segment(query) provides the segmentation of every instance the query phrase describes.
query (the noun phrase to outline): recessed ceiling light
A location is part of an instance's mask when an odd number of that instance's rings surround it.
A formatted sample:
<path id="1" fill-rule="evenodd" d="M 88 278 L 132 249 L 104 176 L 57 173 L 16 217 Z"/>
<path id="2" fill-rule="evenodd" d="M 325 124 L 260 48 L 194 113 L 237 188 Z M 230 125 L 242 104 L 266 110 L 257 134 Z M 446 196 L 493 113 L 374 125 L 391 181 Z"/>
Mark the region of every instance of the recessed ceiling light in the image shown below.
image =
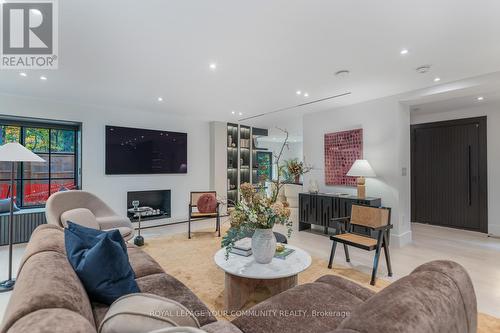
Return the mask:
<path id="1" fill-rule="evenodd" d="M 480 96 L 478 97 L 477 98 L 478 101 L 483 101 L 484 99 L 484 97 L 482 96 Z"/>
<path id="2" fill-rule="evenodd" d="M 401 55 L 405 55 L 409 53 L 409 50 L 407 49 L 402 49 L 400 52 Z"/>
<path id="3" fill-rule="evenodd" d="M 335 77 L 336 76 L 340 78 L 344 78 L 346 77 L 351 73 L 349 72 L 351 71 L 343 69 L 345 70 L 340 70 L 335 73 Z"/>
<path id="4" fill-rule="evenodd" d="M 424 65 L 422 66 L 421 66 L 417 68 L 416 69 L 417 72 L 421 74 L 426 74 L 424 73 L 430 72 L 428 71 L 432 68 L 431 67 L 430 65 Z"/>
<path id="5" fill-rule="evenodd" d="M 231 115 L 235 115 L 235 111 L 230 112 L 233 114 Z"/>
<path id="6" fill-rule="evenodd" d="M 241 116 L 244 114 L 241 112 L 238 113 L 240 117 Z"/>
<path id="7" fill-rule="evenodd" d="M 41 16 L 42 14 L 40 10 L 36 9 L 30 9 L 30 13 L 36 15 Z"/>
<path id="8" fill-rule="evenodd" d="M 297 95 L 301 95 L 303 93 L 299 90 L 297 90 L 296 93 Z"/>
<path id="9" fill-rule="evenodd" d="M 309 95 L 306 91 L 303 96 L 307 98 L 308 96 L 309 98 Z"/>
<path id="10" fill-rule="evenodd" d="M 163 100 L 163 98 L 161 97 L 159 97 L 157 98 L 158 102 L 162 102 Z"/>
<path id="11" fill-rule="evenodd" d="M 47 77 L 45 76 L 40 76 L 40 80 L 46 81 L 47 79 Z"/>
<path id="12" fill-rule="evenodd" d="M 27 73 L 23 72 L 20 72 L 19 75 L 23 77 L 27 77 Z"/>
<path id="13" fill-rule="evenodd" d="M 434 82 L 439 82 L 441 79 L 439 77 L 435 77 L 434 80 Z"/>
<path id="14" fill-rule="evenodd" d="M 211 63 L 209 66 L 210 69 L 212 70 L 216 70 L 217 68 L 217 64 L 215 63 Z"/>

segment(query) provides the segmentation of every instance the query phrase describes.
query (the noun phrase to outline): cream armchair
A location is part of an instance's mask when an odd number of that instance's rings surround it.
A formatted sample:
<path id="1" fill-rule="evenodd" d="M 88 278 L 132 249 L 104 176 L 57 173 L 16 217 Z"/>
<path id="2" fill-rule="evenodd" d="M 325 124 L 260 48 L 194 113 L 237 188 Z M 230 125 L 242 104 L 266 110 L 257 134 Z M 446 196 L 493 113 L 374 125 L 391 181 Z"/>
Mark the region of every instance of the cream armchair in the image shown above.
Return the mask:
<path id="1" fill-rule="evenodd" d="M 46 203 L 46 216 L 48 224 L 54 224 L 60 226 L 65 227 L 69 221 L 88 227 L 100 230 L 107 231 L 115 229 L 119 230 L 124 239 L 127 241 L 133 237 L 134 231 L 131 221 L 125 216 L 119 215 L 115 212 L 104 202 L 92 193 L 78 190 L 57 192 L 50 196 Z"/>

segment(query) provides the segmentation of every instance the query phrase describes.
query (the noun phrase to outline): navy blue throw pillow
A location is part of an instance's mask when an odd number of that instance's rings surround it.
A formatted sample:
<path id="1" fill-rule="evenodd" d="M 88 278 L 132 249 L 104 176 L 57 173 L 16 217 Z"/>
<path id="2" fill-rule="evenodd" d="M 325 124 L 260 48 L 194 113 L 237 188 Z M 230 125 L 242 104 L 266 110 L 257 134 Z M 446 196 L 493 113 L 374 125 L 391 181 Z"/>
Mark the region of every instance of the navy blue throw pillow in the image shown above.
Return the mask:
<path id="1" fill-rule="evenodd" d="M 65 230 L 65 246 L 68 259 L 85 288 L 91 300 L 109 305 L 122 296 L 127 294 L 140 292 L 135 279 L 135 275 L 130 265 L 125 243 L 119 231 L 117 230 L 107 232 L 84 227 L 75 223 L 68 222 L 68 226 Z"/>

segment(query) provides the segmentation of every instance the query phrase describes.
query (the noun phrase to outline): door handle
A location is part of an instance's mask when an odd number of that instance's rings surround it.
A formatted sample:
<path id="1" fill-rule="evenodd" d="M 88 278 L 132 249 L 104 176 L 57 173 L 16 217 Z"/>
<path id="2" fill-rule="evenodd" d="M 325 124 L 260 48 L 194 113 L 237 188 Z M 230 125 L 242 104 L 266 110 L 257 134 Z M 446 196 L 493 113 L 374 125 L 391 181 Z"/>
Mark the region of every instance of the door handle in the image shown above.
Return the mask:
<path id="1" fill-rule="evenodd" d="M 472 204 L 472 198 L 471 189 L 472 181 L 471 176 L 472 178 L 471 171 L 471 147 L 469 144 L 468 149 L 468 203 L 470 207 Z"/>

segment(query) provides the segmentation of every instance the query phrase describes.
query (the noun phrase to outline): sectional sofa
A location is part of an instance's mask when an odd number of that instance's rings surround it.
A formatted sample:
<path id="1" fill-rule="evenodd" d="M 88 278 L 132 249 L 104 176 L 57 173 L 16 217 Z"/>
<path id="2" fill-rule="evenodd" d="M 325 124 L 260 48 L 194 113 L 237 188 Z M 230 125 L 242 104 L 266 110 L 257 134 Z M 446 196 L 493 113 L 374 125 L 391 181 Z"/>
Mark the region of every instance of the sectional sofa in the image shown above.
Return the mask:
<path id="1" fill-rule="evenodd" d="M 355 283 L 337 276 L 327 275 L 312 283 L 300 285 L 258 304 L 231 322 L 216 319 L 202 301 L 182 283 L 168 274 L 148 254 L 130 244 L 128 250 L 131 265 L 136 275 L 136 280 L 141 291 L 172 299 L 182 304 L 195 315 L 203 331 L 211 333 L 288 333 L 292 332 L 379 333 L 403 332 L 414 333 L 475 333 L 477 329 L 476 297 L 469 276 L 460 265 L 449 261 L 436 261 L 420 266 L 408 276 L 395 282 L 377 294 Z M 100 323 L 108 310 L 108 306 L 90 302 L 83 286 L 66 258 L 63 229 L 55 225 L 42 225 L 34 232 L 25 252 L 20 268 L 16 285 L 9 303 L 0 332 L 5 333 L 69 333 L 96 333 Z"/>

